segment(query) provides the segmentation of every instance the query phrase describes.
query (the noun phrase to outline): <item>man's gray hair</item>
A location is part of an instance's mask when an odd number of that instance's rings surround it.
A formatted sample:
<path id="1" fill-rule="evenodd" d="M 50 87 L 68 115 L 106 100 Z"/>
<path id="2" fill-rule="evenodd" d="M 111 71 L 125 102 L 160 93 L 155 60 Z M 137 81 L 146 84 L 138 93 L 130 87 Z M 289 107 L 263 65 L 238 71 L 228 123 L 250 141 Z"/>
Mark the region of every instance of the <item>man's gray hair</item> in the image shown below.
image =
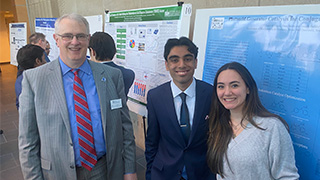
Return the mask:
<path id="1" fill-rule="evenodd" d="M 66 18 L 69 19 L 77 21 L 79 23 L 83 23 L 86 27 L 87 32 L 89 35 L 90 31 L 89 28 L 89 24 L 87 20 L 82 16 L 78 14 L 74 13 L 70 13 L 72 14 L 66 14 L 57 19 L 55 23 L 55 33 L 57 34 L 59 31 L 59 27 L 61 20 Z"/>
<path id="2" fill-rule="evenodd" d="M 29 43 L 32 44 L 36 44 L 40 41 L 39 40 L 45 41 L 46 39 L 44 34 L 42 33 L 36 33 L 38 32 L 31 34 L 29 37 Z"/>

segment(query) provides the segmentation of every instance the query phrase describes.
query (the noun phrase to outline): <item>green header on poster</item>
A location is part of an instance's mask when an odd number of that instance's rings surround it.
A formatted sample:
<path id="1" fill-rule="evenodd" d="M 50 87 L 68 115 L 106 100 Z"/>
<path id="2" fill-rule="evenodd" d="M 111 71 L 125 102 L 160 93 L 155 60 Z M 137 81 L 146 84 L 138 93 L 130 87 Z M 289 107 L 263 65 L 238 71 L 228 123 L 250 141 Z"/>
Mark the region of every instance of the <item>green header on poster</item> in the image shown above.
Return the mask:
<path id="1" fill-rule="evenodd" d="M 148 9 L 143 9 L 126 11 L 116 12 L 111 12 L 110 14 L 110 18 L 109 22 L 132 22 L 151 21 L 172 20 L 179 20 L 180 18 L 182 7 L 180 6 L 173 6 L 171 7 L 164 7 Z"/>

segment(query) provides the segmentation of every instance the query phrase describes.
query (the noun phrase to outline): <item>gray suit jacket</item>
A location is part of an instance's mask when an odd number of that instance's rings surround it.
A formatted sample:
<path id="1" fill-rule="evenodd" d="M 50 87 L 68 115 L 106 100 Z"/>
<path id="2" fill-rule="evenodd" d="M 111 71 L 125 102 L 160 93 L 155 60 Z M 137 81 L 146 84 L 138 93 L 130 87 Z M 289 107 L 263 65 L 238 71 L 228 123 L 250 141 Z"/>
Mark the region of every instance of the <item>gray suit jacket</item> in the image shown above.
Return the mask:
<path id="1" fill-rule="evenodd" d="M 71 180 L 76 179 L 76 173 L 74 153 L 69 119 L 63 84 L 61 69 L 57 59 L 45 65 L 24 72 L 24 77 L 22 83 L 22 92 L 20 96 L 19 123 L 19 152 L 21 167 L 25 179 L 65 179 Z M 107 173 L 110 180 L 116 180 L 123 179 L 124 173 L 131 173 L 135 172 L 135 145 L 132 126 L 127 106 L 122 75 L 118 69 L 107 66 L 101 66 L 101 64 L 89 61 L 93 74 L 97 90 L 101 108 L 101 115 L 103 128 L 106 144 Z M 122 108 L 111 110 L 110 100 L 122 98 Z"/>

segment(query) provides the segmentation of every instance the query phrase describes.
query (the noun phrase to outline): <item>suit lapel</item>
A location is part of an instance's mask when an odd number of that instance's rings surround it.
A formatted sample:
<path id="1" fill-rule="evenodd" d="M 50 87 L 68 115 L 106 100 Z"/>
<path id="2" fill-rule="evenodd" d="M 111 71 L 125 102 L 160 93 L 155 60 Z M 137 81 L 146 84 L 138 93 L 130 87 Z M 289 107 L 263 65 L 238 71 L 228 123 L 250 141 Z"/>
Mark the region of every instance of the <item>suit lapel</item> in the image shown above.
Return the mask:
<path id="1" fill-rule="evenodd" d="M 196 90 L 195 109 L 194 113 L 192 129 L 191 134 L 189 139 L 189 143 L 193 141 L 192 140 L 195 135 L 198 128 L 199 122 L 202 120 L 199 118 L 202 118 L 204 107 L 203 108 L 205 101 L 206 103 L 206 98 L 205 93 L 202 92 L 206 89 L 203 89 L 200 84 L 201 83 L 197 83 L 198 80 L 196 80 Z"/>
<path id="2" fill-rule="evenodd" d="M 158 98 L 162 98 L 164 102 L 162 104 L 166 106 L 166 111 L 169 117 L 169 121 L 171 123 L 167 125 L 173 127 L 175 132 L 177 132 L 177 143 L 183 145 L 181 146 L 186 146 L 182 133 L 180 127 L 176 113 L 174 103 L 172 91 L 170 85 L 170 83 L 167 83 L 165 87 L 164 85 L 164 89 L 163 96 L 162 96 Z"/>
<path id="3" fill-rule="evenodd" d="M 59 107 L 62 118 L 70 138 L 71 140 L 71 131 L 69 117 L 67 105 L 66 101 L 65 94 L 63 86 L 62 74 L 59 62 L 59 60 L 55 60 L 49 64 L 49 71 L 47 74 L 47 78 L 51 87 L 52 91 L 52 97 L 53 95 L 56 99 L 55 103 L 57 103 L 57 107 Z"/>
<path id="4" fill-rule="evenodd" d="M 110 111 L 110 103 L 109 103 L 111 99 L 107 96 L 107 92 L 113 92 L 110 90 L 110 86 L 107 86 L 108 82 L 112 80 L 110 78 L 107 74 L 104 69 L 99 66 L 101 65 L 89 61 L 89 63 L 91 67 L 95 83 L 99 99 L 99 101 L 101 109 L 101 117 L 103 128 L 104 133 L 106 136 L 106 115 L 108 112 L 107 113 L 108 108 Z"/>

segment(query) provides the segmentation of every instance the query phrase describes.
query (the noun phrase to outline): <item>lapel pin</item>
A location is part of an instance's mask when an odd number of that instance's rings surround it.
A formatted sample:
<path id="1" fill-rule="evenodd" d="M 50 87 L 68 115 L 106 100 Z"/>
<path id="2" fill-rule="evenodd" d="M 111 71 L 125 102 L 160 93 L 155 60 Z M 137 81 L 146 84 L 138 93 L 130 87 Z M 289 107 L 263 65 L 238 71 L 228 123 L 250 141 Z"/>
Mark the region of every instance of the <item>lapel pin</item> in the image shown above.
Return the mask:
<path id="1" fill-rule="evenodd" d="M 106 78 L 104 77 L 102 77 L 101 81 L 105 82 L 106 80 Z"/>

